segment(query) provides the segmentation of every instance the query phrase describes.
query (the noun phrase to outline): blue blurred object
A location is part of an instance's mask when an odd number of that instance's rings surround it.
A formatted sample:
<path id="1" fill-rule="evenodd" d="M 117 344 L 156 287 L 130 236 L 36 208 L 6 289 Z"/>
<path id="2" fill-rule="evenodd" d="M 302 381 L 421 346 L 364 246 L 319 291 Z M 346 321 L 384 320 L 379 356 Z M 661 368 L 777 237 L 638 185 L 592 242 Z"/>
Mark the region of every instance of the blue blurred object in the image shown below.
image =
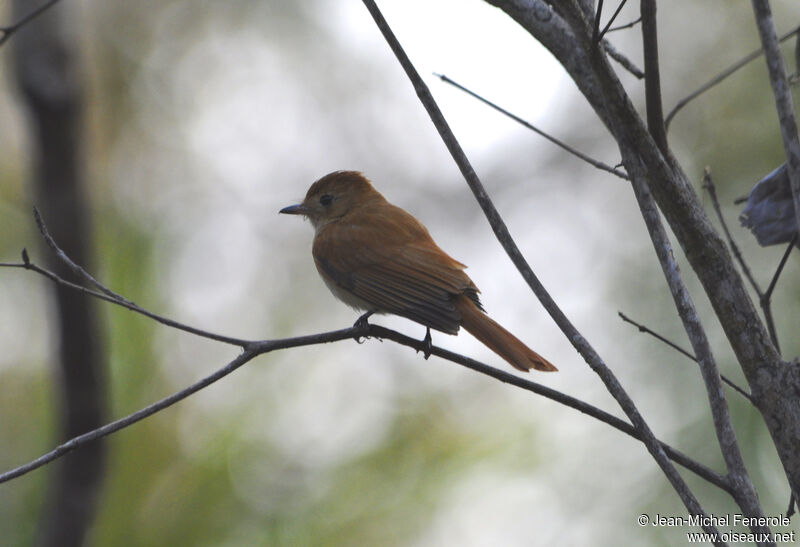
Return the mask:
<path id="1" fill-rule="evenodd" d="M 750 229 L 761 246 L 767 246 L 790 242 L 797 232 L 798 228 L 788 174 L 787 165 L 783 164 L 759 181 L 750 192 L 747 198 L 747 203 L 739 218 L 742 225 Z"/>

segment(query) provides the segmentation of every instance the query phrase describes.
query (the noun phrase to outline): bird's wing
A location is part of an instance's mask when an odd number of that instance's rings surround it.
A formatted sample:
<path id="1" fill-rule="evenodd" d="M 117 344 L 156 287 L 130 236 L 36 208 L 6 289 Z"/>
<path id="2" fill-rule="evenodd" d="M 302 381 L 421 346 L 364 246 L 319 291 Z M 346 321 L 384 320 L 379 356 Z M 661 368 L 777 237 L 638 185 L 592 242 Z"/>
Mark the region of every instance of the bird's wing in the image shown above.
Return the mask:
<path id="1" fill-rule="evenodd" d="M 392 206 L 390 211 L 379 214 L 361 213 L 357 223 L 346 218 L 323 227 L 316 235 L 313 248 L 315 263 L 321 275 L 342 289 L 373 306 L 376 311 L 396 314 L 441 331 L 454 334 L 459 330 L 461 315 L 452 301 L 454 295 L 465 294 L 478 304 L 477 288 L 463 270 L 465 266 L 450 257 L 436 245 L 425 228 L 408 213 Z"/>

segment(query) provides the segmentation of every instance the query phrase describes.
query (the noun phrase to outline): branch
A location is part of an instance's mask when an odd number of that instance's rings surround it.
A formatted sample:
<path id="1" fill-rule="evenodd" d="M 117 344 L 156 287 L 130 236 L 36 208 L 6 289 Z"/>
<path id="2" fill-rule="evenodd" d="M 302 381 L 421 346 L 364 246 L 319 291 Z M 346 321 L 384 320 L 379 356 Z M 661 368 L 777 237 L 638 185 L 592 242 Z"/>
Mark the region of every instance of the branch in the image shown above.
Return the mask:
<path id="1" fill-rule="evenodd" d="M 631 319 L 622 312 L 617 312 L 622 320 L 636 327 L 642 333 L 648 334 L 674 349 L 691 360 L 697 363 L 697 358 L 691 353 L 680 346 L 644 325 L 637 322 Z M 737 392 L 754 404 L 752 396 L 739 386 L 724 375 L 720 375 L 721 379 Z"/>
<path id="2" fill-rule="evenodd" d="M 599 42 L 600 38 L 600 24 L 602 12 L 603 8 L 604 0 L 597 0 L 597 7 L 594 19 L 593 30 L 593 42 Z"/>
<path id="3" fill-rule="evenodd" d="M 624 172 L 614 168 L 603 162 L 594 159 L 541 130 L 525 120 L 519 117 L 451 79 L 445 75 L 433 73 L 443 81 L 457 88 L 475 98 L 513 120 L 543 137 L 561 148 L 593 166 L 627 180 L 628 176 Z"/>
<path id="4" fill-rule="evenodd" d="M 599 22 L 599 17 L 600 13 L 598 9 L 598 16 L 595 22 L 595 32 L 592 40 L 596 43 L 602 41 L 606 33 L 610 30 L 611 26 L 616 19 L 619 14 L 624 6 L 628 0 L 621 0 L 617 8 L 608 22 L 601 32 L 597 35 L 597 30 Z"/>
<path id="5" fill-rule="evenodd" d="M 50 0 L 23 17 L 15 23 L 11 25 L 3 27 L 0 27 L 0 47 L 16 32 L 24 26 L 39 16 L 55 4 L 61 0 Z"/>
<path id="6" fill-rule="evenodd" d="M 665 156 L 668 149 L 666 133 L 664 122 L 660 82 L 660 73 L 658 51 L 656 11 L 656 0 L 642 0 L 641 6 L 643 48 L 645 79 L 646 108 L 647 112 L 647 126 L 657 146 Z"/>
<path id="7" fill-rule="evenodd" d="M 711 199 L 713 207 L 715 211 L 728 241 L 729 246 L 734 256 L 740 264 L 743 272 L 753 288 L 759 296 L 763 295 L 749 268 L 744 260 L 743 256 L 738 246 L 735 242 L 728 227 L 721 209 L 715 186 L 712 179 L 710 167 L 705 167 L 702 186 L 708 193 Z"/>
<path id="8" fill-rule="evenodd" d="M 643 176 L 643 168 L 630 172 L 634 192 L 668 286 L 684 328 L 692 345 L 706 390 L 718 443 L 731 480 L 736 487 L 734 498 L 746 514 L 756 517 L 764 517 L 763 511 L 760 506 L 755 488 L 748 474 L 740 449 L 721 382 L 720 374 L 704 329 L 690 295 L 682 279 L 666 230 L 661 221 L 656 205 Z M 750 528 L 756 533 L 769 533 L 768 526 L 755 525 Z"/>
<path id="9" fill-rule="evenodd" d="M 742 271 L 759 297 L 759 301 L 762 308 L 767 329 L 770 337 L 778 352 L 780 352 L 780 348 L 771 308 L 769 296 L 763 293 L 748 267 L 738 246 L 735 242 L 724 218 L 716 192 L 715 186 L 712 180 L 710 168 L 706 167 L 704 171 L 703 188 L 708 192 L 718 218 L 728 241 L 728 244 L 734 256 L 739 263 Z M 779 276 L 785 262 L 781 262 L 773 280 L 777 282 L 777 276 Z M 786 256 L 788 259 L 788 252 Z"/>
<path id="10" fill-rule="evenodd" d="M 719 73 L 697 89 L 685 97 L 679 100 L 668 114 L 665 121 L 667 129 L 675 115 L 685 106 L 690 102 L 699 96 L 715 86 L 751 62 L 759 57 L 764 53 L 764 49 L 762 48 L 750 53 Z M 800 27 L 798 27 L 780 37 L 779 41 L 782 42 L 800 32 Z"/>
<path id="11" fill-rule="evenodd" d="M 607 54 L 624 68 L 629 71 L 632 75 L 638 79 L 641 79 L 645 77 L 645 73 L 633 64 L 633 62 L 617 50 L 608 40 L 604 39 L 601 43 Z"/>
<path id="12" fill-rule="evenodd" d="M 61 286 L 68 287 L 103 300 L 114 303 L 165 325 L 209 339 L 236 346 L 245 347 L 250 341 L 217 334 L 190 326 L 152 312 L 119 295 L 106 287 L 68 257 L 51 236 L 37 209 L 34 207 L 34 215 L 41 234 L 49 246 L 60 260 L 72 271 L 98 289 L 96 291 L 65 280 L 54 273 L 31 262 L 28 257 L 27 252 L 23 250 L 23 262 L 19 264 L 6 264 L 7 267 L 20 267 L 34 271 L 50 279 Z"/>
<path id="13" fill-rule="evenodd" d="M 411 82 L 416 92 L 487 218 L 497 238 L 531 289 L 558 326 L 591 368 L 601 379 L 642 437 L 643 442 L 665 474 L 684 503 L 692 514 L 705 515 L 704 511 L 688 486 L 667 457 L 654 435 L 629 396 L 595 350 L 567 318 L 535 275 L 516 245 L 502 219 L 493 204 L 425 84 L 410 61 L 380 12 L 373 0 L 362 0 Z M 703 527 L 709 533 L 719 533 L 713 525 Z M 575 5 L 576 17 L 583 19 L 580 9 Z M 556 15 L 550 11 L 550 24 Z"/>
<path id="14" fill-rule="evenodd" d="M 775 273 L 769 285 L 762 298 L 769 300 L 790 254 L 797 244 L 800 233 L 796 233 L 790 242 L 780 261 Z"/>
<path id="15" fill-rule="evenodd" d="M 636 25 L 640 23 L 642 19 L 641 16 L 634 20 L 629 23 L 620 25 L 616 27 L 609 28 L 607 32 L 608 33 L 619 31 L 625 29 L 631 28 Z"/>
<path id="16" fill-rule="evenodd" d="M 0 475 L 0 484 L 34 470 L 88 443 L 136 423 L 180 401 L 224 377 L 259 355 L 277 350 L 337 341 L 352 338 L 372 337 L 391 340 L 416 350 L 433 354 L 509 384 L 542 396 L 591 416 L 641 441 L 641 434 L 628 423 L 594 406 L 542 385 L 489 366 L 468 357 L 434 346 L 429 348 L 424 341 L 414 339 L 392 330 L 370 324 L 311 335 L 282 339 L 255 341 L 233 339 L 193 328 L 162 317 L 158 320 L 163 324 L 207 338 L 223 342 L 236 340 L 235 344 L 243 348 L 243 353 L 216 372 L 173 394 L 125 417 L 92 431 L 74 438 L 35 460 Z M 95 291 L 67 281 L 54 274 L 35 265 L 30 261 L 27 251 L 22 249 L 22 263 L 0 263 L 0 267 L 25 269 L 39 273 L 59 285 L 137 312 L 151 318 L 160 317 L 139 307 L 131 308 L 130 301 L 120 296 L 116 298 L 109 296 L 108 291 L 98 280 L 94 281 L 102 291 Z M 663 442 L 657 441 L 669 458 L 713 484 L 733 495 L 733 487 L 725 477 L 686 456 Z M 71 263 L 80 271 L 88 275 L 85 270 L 73 262 L 57 245 L 51 237 L 50 242 L 60 258 Z M 44 237 L 46 230 L 43 222 L 38 219 Z"/>
<path id="17" fill-rule="evenodd" d="M 550 9 L 544 0 L 485 0 L 491 4 L 500 7 L 548 49 L 560 62 L 617 142 L 629 176 L 634 179 L 634 172 L 647 185 L 692 268 L 700 281 L 750 386 L 752 395 L 769 430 L 794 492 L 800 492 L 800 438 L 793 434 L 798 423 L 796 394 L 800 388 L 800 369 L 783 361 L 777 352 L 736 268 L 724 241 L 713 227 L 688 178 L 669 150 L 667 156 L 658 148 L 621 81 L 607 59 L 592 42 L 592 28 L 573 1 L 558 2 L 558 10 Z M 536 13 L 547 13 L 549 17 L 539 17 Z"/>
<path id="18" fill-rule="evenodd" d="M 800 141 L 791 91 L 769 4 L 767 0 L 752 0 L 756 21 L 764 52 L 780 125 L 782 138 L 787 161 L 788 174 L 793 197 L 796 221 L 800 227 Z"/>
<path id="19" fill-rule="evenodd" d="M 0 483 L 6 482 L 35 470 L 93 441 L 128 427 L 158 412 L 167 408 L 223 378 L 260 355 L 273 351 L 364 337 L 390 340 L 420 352 L 427 350 L 424 342 L 377 325 L 369 324 L 362 327 L 354 327 L 304 336 L 251 342 L 246 350 L 220 369 L 185 388 L 144 408 L 99 428 L 69 440 L 33 461 L 0 474 Z M 508 384 L 542 396 L 597 419 L 636 439 L 642 440 L 637 431 L 628 423 L 594 406 L 555 390 L 437 346 L 429 348 L 432 354 Z M 665 443 L 659 441 L 664 451 L 677 463 L 709 482 L 729 493 L 733 494 L 732 485 L 725 477 L 692 459 Z"/>
<path id="20" fill-rule="evenodd" d="M 353 327 L 348 329 L 292 338 L 251 342 L 241 354 L 222 368 L 210 375 L 179 391 L 125 417 L 69 440 L 42 456 L 26 464 L 0 474 L 0 483 L 6 482 L 43 466 L 86 444 L 109 435 L 136 423 L 188 397 L 231 373 L 257 356 L 275 350 L 329 342 L 366 335 L 367 329 Z"/>

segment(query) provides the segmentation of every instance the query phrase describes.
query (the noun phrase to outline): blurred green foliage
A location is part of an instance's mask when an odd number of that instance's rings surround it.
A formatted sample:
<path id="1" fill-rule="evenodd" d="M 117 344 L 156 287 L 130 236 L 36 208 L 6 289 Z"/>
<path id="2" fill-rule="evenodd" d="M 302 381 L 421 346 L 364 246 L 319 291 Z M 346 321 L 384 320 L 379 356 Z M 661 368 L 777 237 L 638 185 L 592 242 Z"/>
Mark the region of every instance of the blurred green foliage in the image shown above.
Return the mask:
<path id="1" fill-rule="evenodd" d="M 89 169 L 98 278 L 139 304 L 180 320 L 237 336 L 274 337 L 338 328 L 356 316 L 329 298 L 310 265 L 308 227 L 276 218 L 276 210 L 302 195 L 313 178 L 335 168 L 363 167 L 384 181 L 381 189 L 421 217 L 467 260 L 492 309 L 509 318 L 534 342 L 547 344 L 562 370 L 558 378 L 533 378 L 613 410 L 601 386 L 549 324 L 501 255 L 415 99 L 365 14 L 336 2 L 171 2 L 81 3 L 77 11 L 86 58 Z M 683 530 L 640 528 L 634 520 L 641 513 L 682 515 L 683 507 L 642 447 L 577 413 L 375 341 L 264 357 L 210 389 L 109 438 L 108 474 L 91 542 L 95 545 L 374 545 L 481 544 L 485 528 L 497 544 L 680 545 Z M 619 375 L 660 437 L 711 467 L 723 469 L 695 365 L 615 319 L 618 308 L 677 342 L 686 340 L 627 188 L 513 126 L 503 137 L 470 151 L 520 242 L 556 295 Z M 783 250 L 760 248 L 738 224 L 732 200 L 784 160 L 763 62 L 758 60 L 684 109 L 671 127 L 670 140 L 699 192 L 703 166 L 711 166 L 726 217 L 763 287 Z M 52 348 L 48 283 L 20 270 L 0 269 L 0 465 L 7 470 L 54 447 Z M 186 385 L 224 363 L 227 355 L 123 309 L 100 304 L 106 321 L 110 415 L 120 417 Z M 758 45 L 747 6 L 681 1 L 660 12 L 666 107 Z M 28 213 L 26 130 L 11 80 L 0 71 L 0 261 L 16 261 L 23 246 L 37 259 L 43 254 Z M 758 415 L 740 395 L 728 392 L 739 439 L 768 515 L 784 511 L 789 498 L 771 443 Z M 0 536 L 4 545 L 33 545 L 50 471 L 46 467 L 0 487 Z M 617 152 L 569 82 L 562 82 L 558 99 L 541 118 L 556 134 L 613 164 Z M 800 263 L 794 255 L 778 287 L 773 304 L 785 355 L 800 354 L 797 326 Z M 708 326 L 722 372 L 745 383 L 690 269 L 682 269 Z M 702 502 L 715 514 L 736 510 L 730 499 L 686 473 Z M 426 11 L 423 3 L 384 2 L 397 19 L 400 40 L 416 40 L 415 27 L 399 14 L 404 10 Z M 352 419 L 354 434 L 323 448 L 306 429 L 324 418 L 331 438 Z M 500 474 L 520 484 L 521 494 L 501 485 L 470 497 L 466 484 Z M 638 29 L 611 36 L 620 49 L 638 59 Z M 794 1 L 773 2 L 778 20 L 798 24 L 800 11 Z M 329 383 L 331 366 L 362 379 Z M 299 417 L 284 409 L 299 400 L 312 408 Z M 474 2 L 487 18 L 505 19 L 498 11 Z M 436 86 L 446 108 L 460 99 Z M 630 81 L 632 96 L 640 98 L 641 83 Z M 440 336 L 434 343 L 470 344 Z M 455 121 L 466 132 L 472 115 Z M 458 514 L 475 515 L 468 528 Z M 521 32 L 507 20 L 508 33 Z"/>

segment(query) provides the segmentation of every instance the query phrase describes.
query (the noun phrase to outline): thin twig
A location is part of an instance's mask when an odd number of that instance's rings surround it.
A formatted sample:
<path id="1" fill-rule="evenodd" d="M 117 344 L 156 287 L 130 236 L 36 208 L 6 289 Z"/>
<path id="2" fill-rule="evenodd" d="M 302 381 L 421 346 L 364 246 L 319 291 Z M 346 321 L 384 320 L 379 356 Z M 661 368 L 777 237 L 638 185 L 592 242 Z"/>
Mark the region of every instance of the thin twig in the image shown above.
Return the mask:
<path id="1" fill-rule="evenodd" d="M 695 356 L 685 349 L 661 335 L 650 329 L 644 325 L 633 320 L 620 311 L 618 311 L 619 317 L 624 321 L 636 327 L 640 332 L 648 334 L 652 336 L 667 345 L 671 347 L 691 360 L 696 362 L 697 360 Z"/>
<path id="2" fill-rule="evenodd" d="M 640 69 L 629 59 L 617 50 L 608 40 L 604 39 L 601 43 L 607 54 L 624 68 L 629 71 L 632 75 L 638 79 L 641 79 L 645 77 L 645 73 Z"/>
<path id="3" fill-rule="evenodd" d="M 23 249 L 23 261 L 19 263 L 4 263 L 0 266 L 12 268 L 21 268 L 36 272 L 61 286 L 69 288 L 108 302 L 113 303 L 154 320 L 162 324 L 205 338 L 236 346 L 243 347 L 247 346 L 251 341 L 222 335 L 210 332 L 178 322 L 145 309 L 123 298 L 116 298 L 108 294 L 109 290 L 102 291 L 96 291 L 63 279 L 54 273 L 33 263 L 27 256 L 27 252 Z"/>
<path id="4" fill-rule="evenodd" d="M 498 240 L 531 289 L 555 322 L 585 361 L 601 379 L 609 392 L 613 396 L 642 437 L 643 442 L 691 514 L 705 516 L 705 511 L 667 456 L 633 401 L 596 351 L 569 320 L 536 276 L 520 251 L 453 133 L 424 82 L 419 75 L 373 0 L 362 0 L 391 49 L 409 78 L 417 94 L 488 220 Z M 718 533 L 716 527 L 710 524 L 702 527 L 709 533 Z"/>
<path id="5" fill-rule="evenodd" d="M 542 385 L 489 366 L 470 358 L 435 346 L 428 348 L 424 341 L 414 339 L 389 329 L 372 324 L 311 335 L 283 339 L 254 341 L 234 339 L 186 326 L 165 318 L 159 318 L 159 323 L 218 341 L 234 341 L 245 350 L 242 354 L 219 370 L 187 387 L 130 415 L 70 440 L 37 459 L 0 475 L 0 483 L 7 481 L 36 469 L 91 441 L 112 434 L 172 405 L 224 377 L 257 356 L 275 350 L 337 341 L 352 338 L 358 340 L 364 337 L 388 339 L 422 352 L 428 351 L 433 354 L 504 382 L 545 397 L 595 418 L 641 441 L 641 434 L 628 423 L 594 406 Z M 138 307 L 132 309 L 128 299 L 109 296 L 109 292 L 100 282 L 95 280 L 101 291 L 92 290 L 68 281 L 32 263 L 26 249 L 22 249 L 22 263 L 0 263 L 0 267 L 26 269 L 40 274 L 59 285 L 137 312 L 156 319 L 155 314 Z M 733 495 L 733 487 L 726 478 L 658 440 L 667 455 L 674 461 Z M 58 256 L 66 261 L 73 262 L 50 238 Z"/>
<path id="6" fill-rule="evenodd" d="M 771 340 L 775 346 L 776 350 L 780 353 L 780 348 L 779 341 L 772 314 L 771 305 L 771 297 L 778 280 L 798 239 L 798 233 L 795 233 L 788 245 L 783 255 L 766 291 L 763 294 L 759 293 L 759 302 L 764 314 Z"/>
<path id="7" fill-rule="evenodd" d="M 359 338 L 370 338 L 391 340 L 420 352 L 427 349 L 424 342 L 374 324 L 303 336 L 272 340 L 254 341 L 238 356 L 223 367 L 187 387 L 124 417 L 65 442 L 49 452 L 25 464 L 0 474 L 0 483 L 6 482 L 39 468 L 86 444 L 119 431 L 171 406 L 223 378 L 258 356 L 272 351 Z M 508 384 L 542 396 L 594 418 L 636 439 L 641 440 L 637 431 L 628 423 L 592 405 L 548 387 L 487 365 L 481 362 L 433 345 L 429 350 L 432 354 Z M 732 486 L 727 478 L 662 442 L 658 441 L 672 460 L 714 485 L 733 495 Z"/>
<path id="8" fill-rule="evenodd" d="M 667 157 L 668 147 L 663 115 L 663 109 L 661 93 L 656 14 L 656 0 L 641 0 L 643 51 L 645 78 L 646 112 L 648 129 L 660 151 Z"/>
<path id="9" fill-rule="evenodd" d="M 633 158 L 627 158 L 633 189 L 665 279 L 682 323 L 693 348 L 704 385 L 720 450 L 736 492 L 734 497 L 746 515 L 759 518 L 764 516 L 754 487 L 747 471 L 736 436 L 718 368 L 708 339 L 689 292 L 682 278 L 667 234 L 655 202 L 646 181 L 646 169 Z M 755 519 L 750 529 L 755 533 L 768 533 L 770 529 Z"/>
<path id="10" fill-rule="evenodd" d="M 738 262 L 745 276 L 758 296 L 760 305 L 763 311 L 766 326 L 770 337 L 778 352 L 780 352 L 780 348 L 770 302 L 769 297 L 765 297 L 746 263 L 742 254 L 738 246 L 735 242 L 724 218 L 713 181 L 711 175 L 710 168 L 706 167 L 704 171 L 703 188 L 707 191 L 709 195 L 718 218 L 728 241 L 728 244 L 734 256 Z M 783 266 L 779 266 L 778 275 Z"/>
<path id="11" fill-rule="evenodd" d="M 785 65 L 768 0 L 751 0 L 762 46 L 765 52 L 765 58 L 779 122 L 786 161 L 787 171 L 794 205 L 795 219 L 800 227 L 800 140 L 791 88 L 789 84 Z"/>
<path id="12" fill-rule="evenodd" d="M 594 43 L 599 43 L 599 36 L 600 22 L 603 8 L 604 0 L 598 0 L 597 7 L 594 19 L 592 39 Z"/>
<path id="13" fill-rule="evenodd" d="M 694 355 L 675 343 L 644 325 L 632 320 L 619 310 L 618 314 L 622 320 L 636 327 L 641 332 L 650 335 L 674 349 L 696 363 L 697 359 Z M 754 404 L 752 397 L 749 393 L 724 375 L 720 375 L 723 381 L 740 394 Z"/>
<path id="14" fill-rule="evenodd" d="M 746 277 L 757 294 L 761 297 L 762 293 L 759 286 L 746 263 L 740 250 L 733 238 L 723 215 L 711 174 L 710 167 L 706 166 L 704 170 L 704 174 L 702 186 L 709 194 L 715 212 L 726 236 L 732 252 L 739 263 Z"/>
<path id="15" fill-rule="evenodd" d="M 628 0 L 621 0 L 617 8 L 608 22 L 602 31 L 599 35 L 595 34 L 594 39 L 595 43 L 601 41 L 606 34 Z M 599 21 L 599 17 L 596 23 L 596 25 Z"/>
<path id="16" fill-rule="evenodd" d="M 43 13 L 58 2 L 61 0 L 49 0 L 49 1 L 31 12 L 12 25 L 0 27 L 0 47 L 16 32 L 25 25 Z"/>
<path id="17" fill-rule="evenodd" d="M 107 288 L 98 281 L 83 268 L 70 259 L 56 243 L 50 234 L 45 224 L 37 207 L 33 207 L 34 218 L 38 228 L 48 246 L 65 265 L 79 277 L 83 279 L 98 290 L 111 298 L 127 304 L 132 307 L 137 307 L 135 303 L 126 299 L 113 291 Z"/>
<path id="18" fill-rule="evenodd" d="M 583 413 L 617 429 L 642 442 L 640 434 L 633 426 L 617 417 L 571 396 L 503 370 L 492 367 L 468 357 L 435 346 L 431 349 L 431 354 L 461 365 L 506 383 L 537 394 Z M 727 478 L 702 465 L 662 442 L 658 441 L 672 460 L 732 495 L 733 487 Z M 421 341 L 383 327 L 371 325 L 370 334 L 377 338 L 391 340 L 414 349 L 419 352 L 425 351 L 425 344 Z"/>
<path id="19" fill-rule="evenodd" d="M 475 98 L 513 120 L 540 135 L 569 153 L 577 157 L 595 167 L 615 175 L 626 180 L 629 179 L 625 173 L 587 155 L 543 131 L 525 120 L 503 108 L 466 87 L 460 84 L 443 74 L 434 73 L 438 78 Z"/>
<path id="20" fill-rule="evenodd" d="M 750 53 L 716 75 L 707 82 L 685 97 L 679 100 L 666 117 L 665 123 L 667 130 L 675 115 L 684 107 L 693 100 L 718 84 L 754 60 L 760 57 L 764 52 L 763 47 Z M 800 31 L 800 26 L 779 37 L 779 41 L 782 42 L 788 39 Z"/>
<path id="21" fill-rule="evenodd" d="M 257 356 L 275 350 L 316 344 L 352 338 L 357 335 L 365 335 L 366 329 L 353 327 L 336 331 L 292 338 L 254 342 L 248 345 L 244 352 L 214 373 L 175 393 L 122 418 L 67 441 L 44 455 L 26 464 L 0 474 L 0 483 L 8 481 L 41 467 L 86 444 L 132 425 L 188 397 L 231 373 Z"/>
<path id="22" fill-rule="evenodd" d="M 768 287 L 763 296 L 765 299 L 770 299 L 775 287 L 789 256 L 798 240 L 798 233 L 795 234 L 789 243 L 786 250 L 783 255 L 774 275 Z"/>
<path id="23" fill-rule="evenodd" d="M 642 18 L 639 17 L 629 23 L 620 25 L 616 27 L 609 28 L 606 33 L 616 32 L 621 30 L 631 28 L 641 22 Z"/>

